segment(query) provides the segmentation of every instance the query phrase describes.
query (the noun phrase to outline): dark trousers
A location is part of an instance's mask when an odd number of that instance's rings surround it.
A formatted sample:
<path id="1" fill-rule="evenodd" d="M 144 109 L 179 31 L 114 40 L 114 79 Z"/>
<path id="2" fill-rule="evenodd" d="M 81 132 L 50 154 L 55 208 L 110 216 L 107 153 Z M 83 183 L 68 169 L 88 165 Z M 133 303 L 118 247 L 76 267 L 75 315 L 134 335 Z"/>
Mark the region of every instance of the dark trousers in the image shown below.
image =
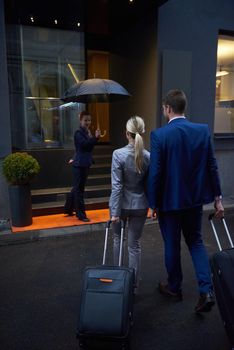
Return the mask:
<path id="1" fill-rule="evenodd" d="M 77 217 L 82 218 L 86 217 L 85 209 L 84 196 L 84 192 L 87 179 L 89 171 L 89 167 L 74 167 L 73 165 L 73 186 L 71 192 L 67 195 L 67 199 L 65 205 L 65 213 L 70 214 L 75 210 L 76 214 Z"/>
<path id="2" fill-rule="evenodd" d="M 201 234 L 202 218 L 202 206 L 179 211 L 159 213 L 159 223 L 163 238 L 165 247 L 165 263 L 168 275 L 168 284 L 170 289 L 175 292 L 179 291 L 181 288 L 183 276 L 182 272 L 180 251 L 181 233 L 182 231 L 186 243 L 192 258 L 193 263 L 198 283 L 200 293 L 206 293 L 212 289 L 211 275 L 208 258 Z"/>
<path id="3" fill-rule="evenodd" d="M 67 193 L 66 198 L 65 204 L 64 207 L 64 213 L 69 215 L 73 215 L 74 207 L 74 199 L 73 190 L 72 188 L 71 192 Z"/>

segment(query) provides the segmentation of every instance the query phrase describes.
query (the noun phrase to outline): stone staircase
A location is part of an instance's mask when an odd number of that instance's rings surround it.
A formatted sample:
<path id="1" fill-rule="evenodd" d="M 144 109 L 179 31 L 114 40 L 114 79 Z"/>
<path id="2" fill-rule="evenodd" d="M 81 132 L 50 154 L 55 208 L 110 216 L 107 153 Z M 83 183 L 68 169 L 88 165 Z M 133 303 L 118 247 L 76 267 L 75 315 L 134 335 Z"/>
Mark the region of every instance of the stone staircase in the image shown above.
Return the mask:
<path id="1" fill-rule="evenodd" d="M 113 148 L 109 145 L 100 145 L 95 147 L 93 155 L 95 163 L 90 169 L 90 171 L 85 191 L 85 201 L 87 210 L 101 209 L 108 208 L 109 198 L 111 190 L 111 160 Z M 37 189 L 31 189 L 32 199 L 32 204 L 33 216 L 47 215 L 54 214 L 63 213 L 63 209 L 66 198 L 66 194 L 71 191 L 71 186 L 67 187 L 61 187 Z"/>

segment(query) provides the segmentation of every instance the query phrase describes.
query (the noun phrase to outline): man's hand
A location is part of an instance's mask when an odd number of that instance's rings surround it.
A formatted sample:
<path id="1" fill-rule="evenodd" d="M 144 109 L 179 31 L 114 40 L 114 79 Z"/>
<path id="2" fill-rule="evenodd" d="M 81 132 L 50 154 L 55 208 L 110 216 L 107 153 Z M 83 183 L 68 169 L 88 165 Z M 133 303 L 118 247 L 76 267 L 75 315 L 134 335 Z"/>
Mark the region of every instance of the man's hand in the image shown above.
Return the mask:
<path id="1" fill-rule="evenodd" d="M 120 217 L 118 216 L 112 216 L 111 219 L 112 222 L 115 223 L 119 222 L 120 221 Z"/>
<path id="2" fill-rule="evenodd" d="M 150 207 L 150 215 L 151 219 L 156 220 L 157 218 L 157 216 L 156 209 L 151 209 Z"/>
<path id="3" fill-rule="evenodd" d="M 71 159 L 68 161 L 68 164 L 72 164 L 74 161 L 75 160 Z"/>
<path id="4" fill-rule="evenodd" d="M 220 218 L 224 217 L 224 207 L 223 207 L 221 199 L 217 199 L 219 200 L 215 200 L 214 204 L 215 212 L 215 217 L 219 219 L 222 219 Z"/>
<path id="5" fill-rule="evenodd" d="M 101 133 L 100 129 L 97 129 L 95 132 L 95 136 L 96 138 L 100 138 Z"/>

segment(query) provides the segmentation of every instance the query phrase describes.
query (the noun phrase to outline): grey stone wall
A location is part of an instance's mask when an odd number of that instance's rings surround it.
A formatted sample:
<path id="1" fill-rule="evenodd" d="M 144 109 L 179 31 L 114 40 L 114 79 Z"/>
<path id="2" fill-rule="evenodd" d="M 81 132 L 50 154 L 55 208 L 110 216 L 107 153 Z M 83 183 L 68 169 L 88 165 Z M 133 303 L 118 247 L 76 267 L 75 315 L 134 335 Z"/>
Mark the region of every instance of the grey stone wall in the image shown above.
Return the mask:
<path id="1" fill-rule="evenodd" d="M 8 187 L 4 178 L 2 174 L 2 162 L 3 158 L 11 152 L 11 142 L 10 121 L 9 98 L 8 83 L 6 50 L 5 31 L 4 5 L 4 1 L 0 0 L 0 63 L 1 61 L 0 68 L 0 107 L 1 105 L 0 112 L 0 169 L 0 219 L 9 218 L 10 215 L 9 206 Z"/>
<path id="2" fill-rule="evenodd" d="M 228 198 L 234 199 L 234 177 L 233 173 L 234 165 L 233 167 L 234 161 L 234 150 L 216 150 L 216 157 L 218 164 L 221 181 L 222 187 L 223 195 L 226 199 L 230 199 Z"/>
<path id="3" fill-rule="evenodd" d="M 9 199 L 8 190 L 8 185 L 2 173 L 2 160 L 0 160 L 0 220 L 5 219 L 9 219 L 10 215 Z"/>
<path id="4" fill-rule="evenodd" d="M 214 126 L 216 77 L 217 53 L 217 45 L 219 30 L 234 32 L 234 0 L 228 0 L 223 1 L 217 0 L 170 0 L 160 7 L 158 17 L 158 83 L 162 82 L 162 88 L 159 92 L 158 99 L 160 101 L 162 94 L 169 89 L 178 88 L 183 88 L 188 96 L 189 104 L 189 108 L 188 117 L 195 122 L 207 123 L 212 131 Z M 224 196 L 229 197 L 234 194 L 234 178 L 233 174 L 234 154 L 234 138 L 220 138 L 214 138 L 214 144 L 219 167 L 222 188 Z M 160 74 L 164 71 L 171 74 Z M 167 59 L 169 51 L 171 58 Z"/>
<path id="5" fill-rule="evenodd" d="M 110 79 L 116 80 L 122 84 L 133 95 L 128 100 L 110 104 L 111 118 L 110 122 L 111 140 L 113 146 L 117 148 L 126 144 L 125 129 L 126 122 L 131 116 L 138 115 L 144 118 L 146 127 L 146 132 L 144 136 L 145 147 L 149 149 L 149 137 L 150 131 L 156 127 L 156 93 L 157 89 L 156 78 L 156 65 L 157 61 L 156 46 L 157 10 L 155 9 L 141 17 L 132 24 L 128 31 L 121 33 L 112 40 L 111 54 L 110 59 Z"/>

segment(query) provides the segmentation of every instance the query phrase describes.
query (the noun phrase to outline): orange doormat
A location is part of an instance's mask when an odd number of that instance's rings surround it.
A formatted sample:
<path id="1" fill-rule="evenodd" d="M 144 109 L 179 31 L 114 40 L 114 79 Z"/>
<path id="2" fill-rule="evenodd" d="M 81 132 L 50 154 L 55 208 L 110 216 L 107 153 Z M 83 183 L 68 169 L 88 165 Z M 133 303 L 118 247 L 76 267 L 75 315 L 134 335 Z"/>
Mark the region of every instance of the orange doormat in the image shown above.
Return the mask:
<path id="1" fill-rule="evenodd" d="M 77 226 L 98 223 L 105 222 L 109 220 L 109 209 L 103 209 L 101 210 L 93 210 L 87 211 L 87 216 L 91 221 L 86 223 L 78 220 L 75 216 L 67 216 L 64 214 L 60 214 L 43 216 L 33 217 L 33 221 L 32 225 L 27 226 L 23 227 L 16 227 L 12 226 L 12 231 L 13 233 L 43 229 L 56 228 L 72 226 Z"/>

